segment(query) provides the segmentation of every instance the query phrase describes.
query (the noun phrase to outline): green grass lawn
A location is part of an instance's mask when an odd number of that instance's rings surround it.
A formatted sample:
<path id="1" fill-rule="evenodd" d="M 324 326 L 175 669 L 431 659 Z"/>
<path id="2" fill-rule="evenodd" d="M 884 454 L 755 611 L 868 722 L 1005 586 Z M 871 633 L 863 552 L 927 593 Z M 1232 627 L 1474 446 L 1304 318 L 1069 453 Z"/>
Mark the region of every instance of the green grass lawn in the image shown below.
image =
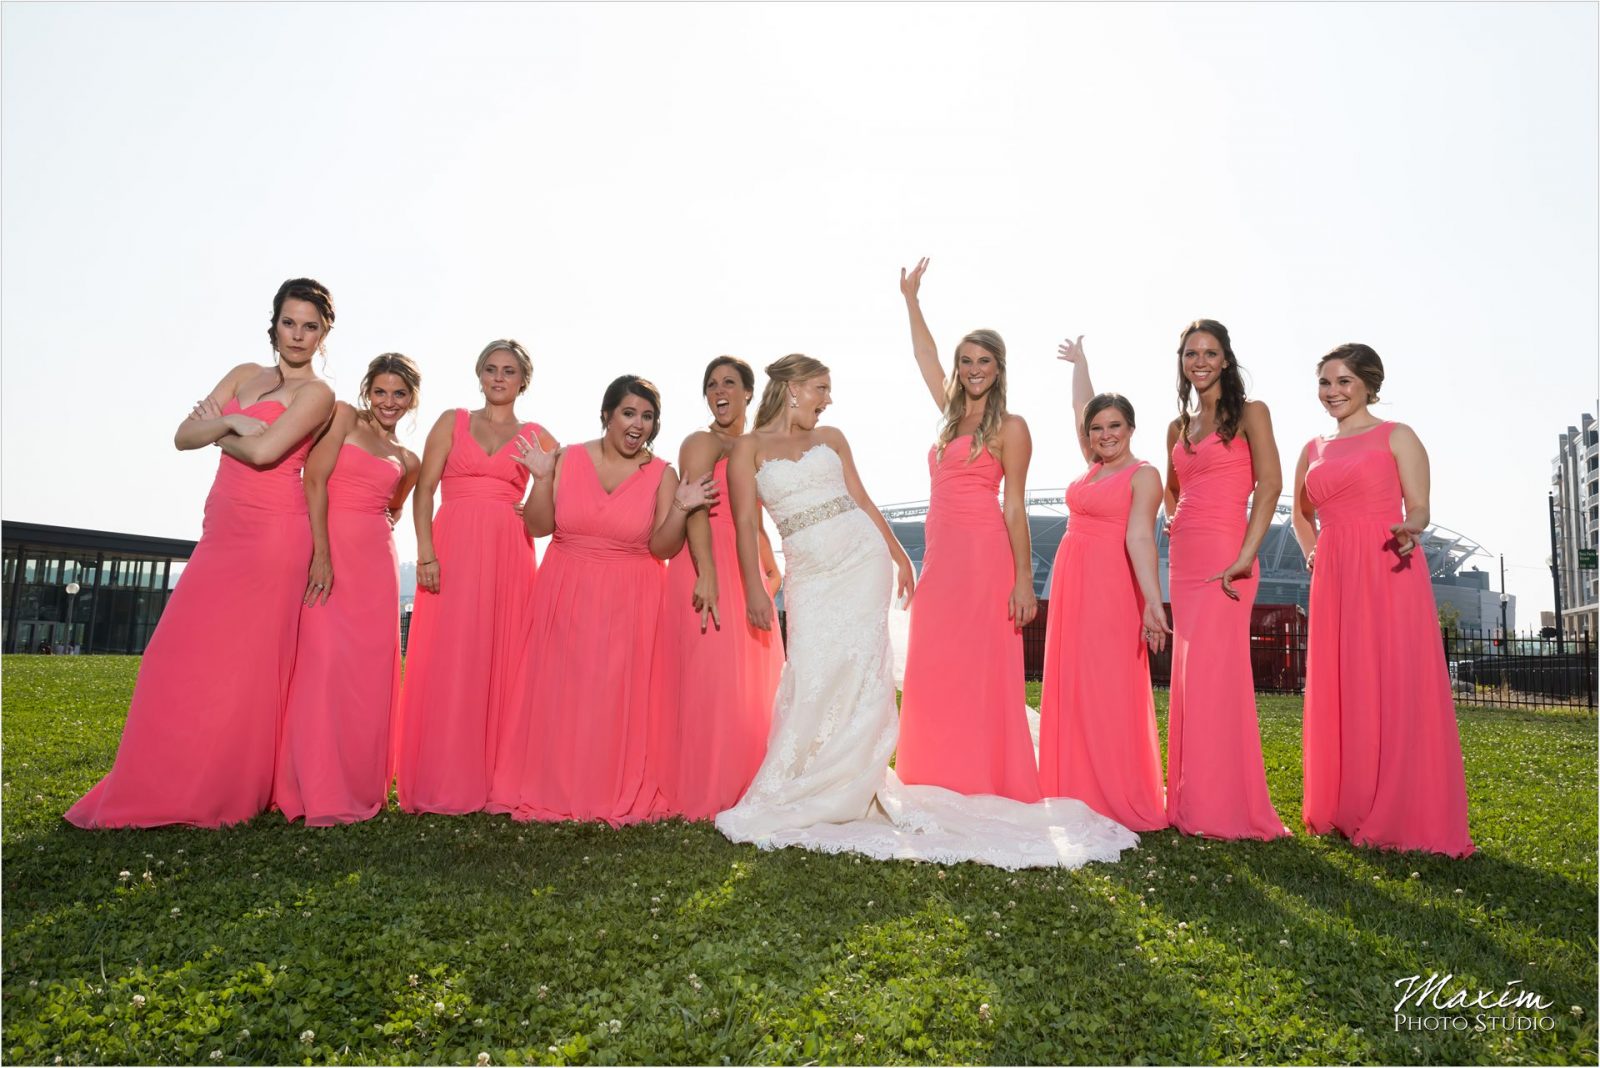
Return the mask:
<path id="1" fill-rule="evenodd" d="M 1466 861 L 1356 849 L 1335 838 L 1235 844 L 1152 833 L 1120 862 L 1067 873 L 873 862 L 794 851 L 767 853 L 727 843 L 708 825 L 677 821 L 616 831 L 589 825 L 518 825 L 503 817 L 411 817 L 392 809 L 365 825 L 305 830 L 270 814 L 236 829 L 80 832 L 59 816 L 110 766 L 137 666 L 136 659 L 7 657 L 3 667 L 3 1058 L 12 1063 L 477 1063 L 712 1063 L 1127 1062 L 1596 1063 L 1596 721 L 1593 713 L 1467 710 L 1460 715 L 1478 854 Z M 1513 980 L 1551 1000 L 1547 1030 L 1396 1032 L 1394 980 L 1437 972 L 1497 993 Z M 1282 818 L 1300 828 L 1300 700 L 1263 697 L 1259 708 L 1269 781 Z"/>

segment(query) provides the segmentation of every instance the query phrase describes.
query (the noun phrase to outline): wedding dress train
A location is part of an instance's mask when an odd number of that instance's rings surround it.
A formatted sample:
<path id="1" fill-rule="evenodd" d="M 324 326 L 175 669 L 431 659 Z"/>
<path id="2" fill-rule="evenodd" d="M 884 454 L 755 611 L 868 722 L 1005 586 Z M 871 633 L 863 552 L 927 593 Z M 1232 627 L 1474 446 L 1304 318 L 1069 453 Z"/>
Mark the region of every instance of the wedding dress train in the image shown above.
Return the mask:
<path id="1" fill-rule="evenodd" d="M 768 751 L 751 785 L 737 805 L 715 817 L 718 829 L 732 840 L 770 848 L 796 846 L 828 852 L 854 852 L 878 859 L 911 859 L 949 863 L 973 861 L 1004 868 L 1077 867 L 1091 861 L 1115 861 L 1139 836 L 1074 799 L 1053 799 L 1031 805 L 992 795 L 965 796 L 936 786 L 902 784 L 888 766 L 899 730 L 887 616 L 893 589 L 893 567 L 879 530 L 847 494 L 840 457 L 827 445 L 819 443 L 796 460 L 776 459 L 765 462 L 755 475 L 760 496 L 779 527 L 786 565 L 787 656 L 775 701 Z"/>

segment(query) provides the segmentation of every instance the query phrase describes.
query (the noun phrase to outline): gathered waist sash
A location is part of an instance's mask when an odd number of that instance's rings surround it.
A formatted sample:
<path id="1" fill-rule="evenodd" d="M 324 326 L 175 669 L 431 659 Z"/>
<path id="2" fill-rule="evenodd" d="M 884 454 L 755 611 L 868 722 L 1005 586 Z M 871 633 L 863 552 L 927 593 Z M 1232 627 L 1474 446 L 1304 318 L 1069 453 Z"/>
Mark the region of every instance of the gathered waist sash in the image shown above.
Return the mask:
<path id="1" fill-rule="evenodd" d="M 797 512 L 777 523 L 780 535 L 785 538 L 825 520 L 857 509 L 858 505 L 850 495 L 845 494 Z"/>

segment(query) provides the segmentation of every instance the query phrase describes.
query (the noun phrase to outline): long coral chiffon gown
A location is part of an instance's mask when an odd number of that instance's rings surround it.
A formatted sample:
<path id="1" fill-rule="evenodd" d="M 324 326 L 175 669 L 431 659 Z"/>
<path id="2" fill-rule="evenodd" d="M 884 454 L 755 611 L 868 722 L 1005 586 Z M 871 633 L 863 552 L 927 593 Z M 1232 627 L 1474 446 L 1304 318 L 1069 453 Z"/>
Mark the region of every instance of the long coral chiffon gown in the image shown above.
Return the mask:
<path id="1" fill-rule="evenodd" d="M 1026 713 L 1022 639 L 1006 611 L 1016 573 L 1011 546 L 997 495 L 1003 475 L 1002 464 L 985 448 L 969 463 L 970 434 L 949 441 L 941 459 L 935 446 L 929 453 L 931 489 L 922 572 L 911 607 L 895 771 L 903 783 L 940 786 L 962 794 L 991 794 L 1031 803 L 1041 798 L 1038 768 Z"/>
<path id="2" fill-rule="evenodd" d="M 328 540 L 335 587 L 326 603 L 302 607 L 297 647 L 275 777 L 273 804 L 290 820 L 302 818 L 312 827 L 360 821 L 374 816 L 388 800 L 391 725 L 400 690 L 398 557 L 385 511 L 405 471 L 399 460 L 379 457 L 347 441 L 327 482 Z"/>
<path id="3" fill-rule="evenodd" d="M 1305 485 L 1320 525 L 1310 592 L 1308 655 L 1304 721 L 1305 825 L 1316 834 L 1336 829 L 1358 844 L 1397 849 L 1420 849 L 1464 858 L 1475 850 L 1468 831 L 1468 803 L 1459 735 L 1427 563 L 1420 548 L 1403 557 L 1389 528 L 1403 519 L 1402 488 L 1389 441 L 1395 424 L 1385 423 L 1369 431 L 1343 439 L 1311 440 Z"/>
<path id="4" fill-rule="evenodd" d="M 520 820 L 598 820 L 617 826 L 667 814 L 651 765 L 672 760 L 672 754 L 649 752 L 652 737 L 650 681 L 664 586 L 664 566 L 648 551 L 657 494 L 667 464 L 653 457 L 607 494 L 585 445 L 565 449 L 555 502 L 555 528 L 535 592 L 527 641 L 518 720 L 499 751 L 488 808 Z"/>
<path id="5" fill-rule="evenodd" d="M 1161 762 L 1146 646 L 1141 633 L 1145 602 L 1125 546 L 1134 472 L 1148 464 L 1138 462 L 1102 478 L 1102 464 L 1095 464 L 1067 489 L 1068 529 L 1058 547 L 1050 586 L 1050 604 L 1056 608 L 1048 617 L 1040 716 L 1040 782 L 1044 795 L 1074 797 L 1133 831 L 1149 831 L 1167 828 Z"/>
<path id="6" fill-rule="evenodd" d="M 753 628 L 746 619 L 745 589 L 736 552 L 736 538 L 726 482 L 726 457 L 712 467 L 719 503 L 709 511 L 713 560 L 717 575 L 720 628 L 710 622 L 702 634 L 699 614 L 691 604 L 698 572 L 686 544 L 668 565 L 653 683 L 661 760 L 656 763 L 661 789 L 671 810 L 689 819 L 709 819 L 738 802 L 765 756 L 774 696 L 785 658 L 779 633 Z"/>
<path id="7" fill-rule="evenodd" d="M 1248 442 L 1240 436 L 1226 443 L 1214 432 L 1187 450 L 1180 440 L 1171 453 L 1181 492 L 1170 530 L 1169 583 L 1173 623 L 1166 810 L 1170 824 L 1183 832 L 1221 838 L 1273 839 L 1289 834 L 1272 805 L 1266 781 L 1255 702 L 1249 639 L 1251 612 L 1258 589 L 1259 571 L 1231 583 L 1240 599 L 1228 599 L 1217 582 L 1205 581 L 1236 560 L 1248 523 L 1247 506 L 1255 481 Z"/>
<path id="8" fill-rule="evenodd" d="M 313 442 L 310 435 L 277 461 L 259 468 L 223 454 L 205 508 L 202 536 L 163 612 L 143 658 L 113 769 L 64 815 L 78 827 L 146 827 L 177 823 L 213 827 L 245 821 L 264 811 L 270 800 L 280 719 L 286 698 L 312 542 L 300 474 Z M 223 410 L 273 422 L 286 410 L 278 400 L 261 400 L 244 409 L 232 398 Z"/>
<path id="9" fill-rule="evenodd" d="M 451 448 L 441 480 L 443 502 L 434 520 L 434 545 L 440 564 L 440 589 L 437 594 L 418 588 L 412 616 L 400 715 L 394 738 L 394 757 L 399 803 L 407 811 L 458 814 L 484 809 L 502 725 L 516 714 L 516 690 L 536 572 L 534 545 L 514 507 L 525 494 L 529 471 L 513 459 L 512 440 L 490 456 L 470 434 L 468 410 L 458 409 Z M 540 428 L 529 422 L 514 435 L 532 443 Z"/>

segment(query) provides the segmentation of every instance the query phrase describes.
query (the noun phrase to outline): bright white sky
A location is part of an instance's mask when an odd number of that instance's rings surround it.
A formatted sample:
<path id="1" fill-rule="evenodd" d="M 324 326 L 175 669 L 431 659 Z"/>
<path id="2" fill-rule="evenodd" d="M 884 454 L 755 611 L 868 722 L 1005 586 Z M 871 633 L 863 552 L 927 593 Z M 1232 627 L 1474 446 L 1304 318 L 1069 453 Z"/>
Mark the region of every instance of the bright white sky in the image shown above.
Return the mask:
<path id="1" fill-rule="evenodd" d="M 443 408 L 477 403 L 472 361 L 487 339 L 515 335 L 533 351 L 537 372 L 520 411 L 568 441 L 594 436 L 602 387 L 624 370 L 650 375 L 664 388 L 664 455 L 705 419 L 697 378 L 709 356 L 733 352 L 758 366 L 796 350 L 832 365 L 837 402 L 828 417 L 851 437 L 866 485 L 880 504 L 924 498 L 935 415 L 913 366 L 897 270 L 932 255 L 923 303 L 943 351 L 977 325 L 1000 329 L 1010 348 L 1010 403 L 1034 428 L 1033 487 L 1066 485 L 1083 467 L 1070 436 L 1069 369 L 1053 357 L 1062 335 L 1085 333 L 1097 387 L 1129 394 L 1142 420 L 1135 451 L 1157 462 L 1173 411 L 1177 330 L 1197 315 L 1221 319 L 1276 425 L 1287 477 L 1304 440 L 1331 427 L 1315 398 L 1315 358 L 1346 339 L 1372 343 L 1389 366 L 1381 415 L 1414 425 L 1433 455 L 1433 518 L 1505 556 L 1523 627 L 1551 604 L 1545 500 L 1557 434 L 1595 404 L 1597 335 L 1596 6 L 1583 4 L 1267 5 L 129 5 L 6 4 L 3 13 L 4 518 L 195 538 L 217 454 L 173 451 L 173 426 L 234 362 L 270 357 L 264 336 L 275 286 L 302 273 L 329 284 L 339 310 L 327 371 L 346 400 L 373 354 L 396 349 L 418 358 L 426 376 L 413 445 Z M 400 527 L 402 559 L 415 556 L 408 521 Z"/>

